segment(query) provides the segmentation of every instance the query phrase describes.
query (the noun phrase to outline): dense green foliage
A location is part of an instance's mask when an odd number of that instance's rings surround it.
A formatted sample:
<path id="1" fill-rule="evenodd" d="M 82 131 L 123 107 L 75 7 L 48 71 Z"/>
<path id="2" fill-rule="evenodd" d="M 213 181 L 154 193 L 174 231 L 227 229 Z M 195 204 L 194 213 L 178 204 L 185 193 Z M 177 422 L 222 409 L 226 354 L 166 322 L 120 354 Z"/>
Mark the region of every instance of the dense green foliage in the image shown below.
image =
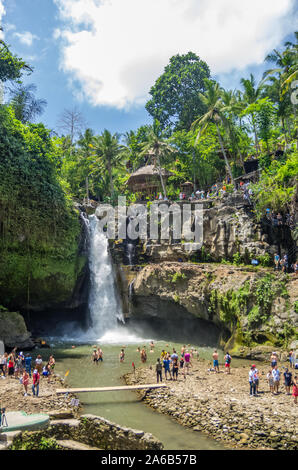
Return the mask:
<path id="1" fill-rule="evenodd" d="M 11 53 L 8 47 L 3 40 L 0 40 L 0 82 L 5 82 L 9 80 L 16 80 L 20 79 L 24 71 L 31 72 L 32 70 L 26 62 Z"/>
<path id="2" fill-rule="evenodd" d="M 192 123 L 196 118 L 204 113 L 205 107 L 198 92 L 205 92 L 204 79 L 211 77 L 208 65 L 192 52 L 187 53 L 189 54 L 173 56 L 170 60 L 170 64 L 165 67 L 164 73 L 158 79 L 150 91 L 151 98 L 146 105 L 146 109 L 152 117 L 160 122 L 163 129 L 170 127 L 176 130 L 189 130 Z"/>
<path id="3" fill-rule="evenodd" d="M 266 72 L 261 82 L 257 84 L 253 75 L 240 81 L 240 90 L 225 90 L 211 77 L 208 65 L 193 53 L 173 56 L 165 70 L 150 90 L 151 98 L 145 107 L 153 119 L 152 124 L 132 130 L 121 136 L 106 129 L 102 131 L 84 128 L 79 114 L 69 113 L 73 119 L 66 135 L 49 131 L 43 124 L 31 122 L 41 111 L 46 101 L 35 99 L 33 85 L 25 87 L 21 82 L 22 73 L 33 71 L 23 60 L 13 55 L 2 40 L 0 46 L 0 82 L 14 81 L 15 92 L 8 103 L 0 105 L 0 295 L 8 303 L 18 296 L 27 305 L 33 296 L 37 296 L 42 282 L 44 292 L 53 292 L 58 279 L 63 279 L 57 298 L 64 299 L 73 286 L 84 262 L 77 254 L 80 229 L 78 214 L 74 209 L 72 202 L 92 199 L 116 202 L 118 195 L 126 195 L 129 201 L 136 201 L 143 195 L 133 193 L 126 184 L 130 174 L 146 164 L 154 164 L 158 170 L 161 193 L 171 199 L 178 199 L 180 185 L 186 181 L 193 181 L 195 189 L 208 190 L 215 183 L 231 183 L 228 187 L 232 191 L 235 178 L 243 174 L 245 161 L 257 157 L 262 171 L 259 181 L 253 188 L 253 198 L 257 215 L 260 219 L 267 207 L 277 211 L 290 210 L 296 187 L 297 167 L 297 132 L 296 109 L 291 99 L 293 81 L 297 74 L 297 43 L 287 43 L 282 51 L 275 51 L 265 59 L 278 67 Z M 162 168 L 169 170 L 171 174 L 167 181 L 162 175 Z M 235 264 L 243 261 L 235 257 Z"/>

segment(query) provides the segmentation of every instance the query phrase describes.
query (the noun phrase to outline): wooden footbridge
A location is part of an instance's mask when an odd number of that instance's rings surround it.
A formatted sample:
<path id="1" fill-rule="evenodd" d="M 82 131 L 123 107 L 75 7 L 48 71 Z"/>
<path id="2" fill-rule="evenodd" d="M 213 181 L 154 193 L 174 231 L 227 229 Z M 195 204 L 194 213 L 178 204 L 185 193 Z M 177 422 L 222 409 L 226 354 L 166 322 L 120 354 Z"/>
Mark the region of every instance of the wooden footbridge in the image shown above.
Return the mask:
<path id="1" fill-rule="evenodd" d="M 124 391 L 130 390 L 134 391 L 135 390 L 150 389 L 163 388 L 167 388 L 167 384 L 140 384 L 138 385 L 115 386 L 109 387 L 101 387 L 79 388 L 57 389 L 56 388 L 56 393 L 58 394 L 75 393 L 103 392 Z"/>

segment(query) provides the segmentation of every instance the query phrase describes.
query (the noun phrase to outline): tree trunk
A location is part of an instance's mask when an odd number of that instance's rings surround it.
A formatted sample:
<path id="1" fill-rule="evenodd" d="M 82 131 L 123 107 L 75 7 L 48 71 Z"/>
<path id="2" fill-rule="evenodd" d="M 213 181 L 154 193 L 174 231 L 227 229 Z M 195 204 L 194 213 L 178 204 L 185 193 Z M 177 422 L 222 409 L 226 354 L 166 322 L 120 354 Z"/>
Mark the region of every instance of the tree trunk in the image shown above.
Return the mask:
<path id="1" fill-rule="evenodd" d="M 89 204 L 89 186 L 88 175 L 86 178 L 86 192 L 87 204 Z"/>
<path id="2" fill-rule="evenodd" d="M 167 196 L 165 185 L 163 180 L 161 168 L 159 154 L 158 150 L 157 149 L 156 156 L 158 166 L 159 174 L 162 188 L 164 195 L 164 197 L 168 197 Z"/>
<path id="3" fill-rule="evenodd" d="M 255 144 L 256 152 L 257 156 L 258 156 L 260 152 L 260 148 L 259 144 L 256 130 L 256 126 L 255 122 L 254 115 L 252 115 L 252 120 L 254 133 L 255 139 Z"/>
<path id="4" fill-rule="evenodd" d="M 233 177 L 232 174 L 230 166 L 227 158 L 226 153 L 224 149 L 223 142 L 223 140 L 220 133 L 217 122 L 216 125 L 219 140 L 222 152 L 223 153 L 226 165 L 227 168 L 231 178 L 232 183 L 235 187 L 235 182 Z"/>
<path id="5" fill-rule="evenodd" d="M 108 161 L 107 166 L 109 176 L 110 184 L 110 191 L 111 199 L 113 198 L 114 190 L 113 180 L 112 176 L 112 172 L 111 165 L 110 161 Z"/>
<path id="6" fill-rule="evenodd" d="M 195 151 L 193 151 L 193 180 L 194 194 L 196 190 L 196 180 L 195 165 Z"/>

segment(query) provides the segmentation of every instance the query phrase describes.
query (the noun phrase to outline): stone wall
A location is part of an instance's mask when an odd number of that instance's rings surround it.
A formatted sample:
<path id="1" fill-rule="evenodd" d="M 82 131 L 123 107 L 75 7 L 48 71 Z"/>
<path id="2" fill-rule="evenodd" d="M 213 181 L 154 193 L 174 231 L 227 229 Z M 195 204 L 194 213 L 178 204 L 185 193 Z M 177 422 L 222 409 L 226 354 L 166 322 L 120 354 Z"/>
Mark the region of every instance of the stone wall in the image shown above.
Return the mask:
<path id="1" fill-rule="evenodd" d="M 156 439 L 153 435 L 142 431 L 122 427 L 103 418 L 89 414 L 82 416 L 78 419 L 53 420 L 48 428 L 42 431 L 18 433 L 10 446 L 15 449 L 30 448 L 34 450 L 39 449 L 42 439 L 55 440 L 58 450 L 60 441 L 72 441 L 90 446 L 99 450 L 159 450 L 163 449 L 162 443 Z"/>

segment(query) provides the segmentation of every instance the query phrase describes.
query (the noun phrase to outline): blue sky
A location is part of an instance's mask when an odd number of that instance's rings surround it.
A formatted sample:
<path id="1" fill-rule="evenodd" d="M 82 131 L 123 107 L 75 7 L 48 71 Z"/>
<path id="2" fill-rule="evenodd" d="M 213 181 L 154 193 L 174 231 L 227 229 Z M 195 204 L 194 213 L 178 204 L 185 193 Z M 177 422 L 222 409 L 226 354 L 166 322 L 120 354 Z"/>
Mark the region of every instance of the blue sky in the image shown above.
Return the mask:
<path id="1" fill-rule="evenodd" d="M 250 72 L 260 79 L 264 69 L 264 56 L 274 48 L 281 48 L 285 41 L 291 37 L 297 23 L 297 11 L 294 0 L 251 0 L 247 2 L 236 0 L 155 0 L 0 0 L 0 20 L 4 28 L 4 38 L 14 53 L 28 61 L 34 68 L 34 73 L 23 81 L 36 84 L 38 97 L 46 99 L 48 104 L 41 120 L 50 128 L 55 129 L 60 115 L 64 109 L 77 108 L 82 112 L 87 123 L 97 134 L 106 128 L 113 132 L 125 132 L 152 121 L 144 107 L 150 88 L 161 73 L 172 55 L 193 51 L 209 64 L 212 75 L 226 88 L 239 88 L 240 77 L 248 77 Z"/>

